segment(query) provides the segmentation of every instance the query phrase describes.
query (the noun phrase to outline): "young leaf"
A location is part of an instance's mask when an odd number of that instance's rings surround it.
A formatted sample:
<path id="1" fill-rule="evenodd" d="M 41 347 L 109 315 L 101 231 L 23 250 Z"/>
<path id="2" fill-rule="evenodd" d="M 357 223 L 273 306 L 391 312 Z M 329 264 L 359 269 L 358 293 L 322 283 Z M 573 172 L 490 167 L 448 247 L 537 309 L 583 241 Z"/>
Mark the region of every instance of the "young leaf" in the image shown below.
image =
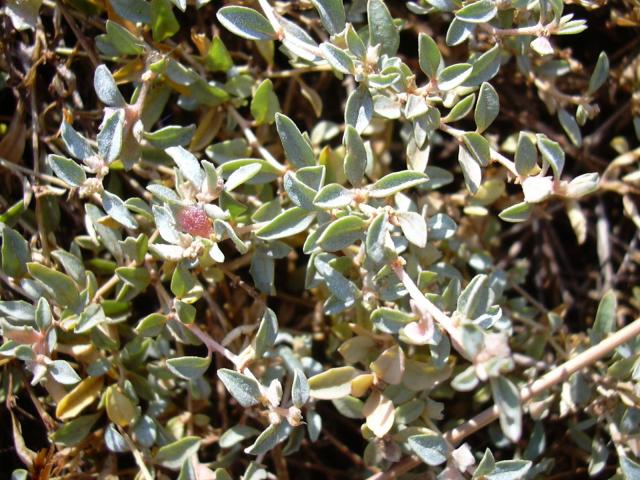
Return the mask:
<path id="1" fill-rule="evenodd" d="M 151 0 L 151 21 L 152 37 L 155 42 L 161 42 L 179 32 L 180 26 L 173 12 L 172 3 L 168 0 Z"/>
<path id="2" fill-rule="evenodd" d="M 213 72 L 227 72 L 233 65 L 233 61 L 229 52 L 219 36 L 215 35 L 205 57 L 205 64 L 208 69 Z"/>
<path id="3" fill-rule="evenodd" d="M 304 374 L 301 369 L 296 369 L 294 373 L 294 378 L 292 386 L 292 390 L 291 395 L 293 404 L 299 408 L 303 407 L 307 402 L 309 398 L 310 394 L 310 388 L 307 380 Z"/>
<path id="4" fill-rule="evenodd" d="M 181 146 L 174 146 L 166 149 L 165 151 L 174 161 L 186 179 L 190 181 L 196 189 L 200 189 L 205 178 L 204 172 L 200 165 L 200 163 L 193 154 Z"/>
<path id="5" fill-rule="evenodd" d="M 545 161 L 550 165 L 556 179 L 559 180 L 563 170 L 565 161 L 565 153 L 557 142 L 551 140 L 543 134 L 537 134 L 537 145 L 544 161 Z"/>
<path id="6" fill-rule="evenodd" d="M 266 18 L 254 9 L 240 6 L 228 6 L 220 9 L 216 15 L 221 24 L 230 31 L 237 35 L 250 40 L 273 40 L 275 36 L 275 32 L 272 26 Z"/>
<path id="7" fill-rule="evenodd" d="M 481 133 L 493 123 L 499 112 L 500 107 L 499 102 L 499 98 L 494 88 L 488 83 L 484 82 L 481 86 L 479 92 L 478 101 L 476 105 L 474 116 L 477 128 L 477 132 Z"/>
<path id="8" fill-rule="evenodd" d="M 129 211 L 123 201 L 117 196 L 106 190 L 103 191 L 102 200 L 103 206 L 108 215 L 125 227 L 133 229 L 137 227 L 137 222 L 134 217 Z"/>

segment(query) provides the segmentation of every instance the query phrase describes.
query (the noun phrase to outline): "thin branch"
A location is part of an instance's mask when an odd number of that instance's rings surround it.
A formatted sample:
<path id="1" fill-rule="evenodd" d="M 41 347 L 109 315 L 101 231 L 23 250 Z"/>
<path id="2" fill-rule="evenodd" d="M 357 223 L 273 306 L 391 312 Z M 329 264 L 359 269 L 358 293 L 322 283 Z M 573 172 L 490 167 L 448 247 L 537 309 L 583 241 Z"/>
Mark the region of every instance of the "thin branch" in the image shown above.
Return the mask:
<path id="1" fill-rule="evenodd" d="M 640 317 L 604 340 L 557 367 L 529 385 L 522 387 L 520 397 L 523 404 L 541 393 L 566 380 L 574 373 L 593 364 L 621 345 L 630 341 L 640 334 Z M 494 405 L 461 425 L 451 430 L 444 435 L 445 440 L 455 446 L 469 436 L 497 420 L 499 416 L 498 406 Z M 421 464 L 420 460 L 414 457 L 407 457 L 387 472 L 372 477 L 373 480 L 389 480 L 396 479 Z"/>

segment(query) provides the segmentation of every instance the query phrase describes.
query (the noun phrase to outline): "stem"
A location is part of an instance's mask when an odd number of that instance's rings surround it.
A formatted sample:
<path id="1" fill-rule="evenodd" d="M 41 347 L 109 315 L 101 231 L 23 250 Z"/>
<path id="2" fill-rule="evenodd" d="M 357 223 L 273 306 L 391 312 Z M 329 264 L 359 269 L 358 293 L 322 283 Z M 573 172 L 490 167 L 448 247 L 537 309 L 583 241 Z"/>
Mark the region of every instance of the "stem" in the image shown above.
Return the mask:
<path id="1" fill-rule="evenodd" d="M 523 404 L 537 395 L 566 380 L 574 373 L 593 364 L 621 345 L 630 341 L 640 334 L 640 317 L 611 336 L 557 367 L 529 385 L 522 388 L 520 398 Z M 455 446 L 472 434 L 480 430 L 499 418 L 499 408 L 494 405 L 461 425 L 451 430 L 444 435 L 444 440 Z M 395 479 L 421 464 L 420 460 L 414 457 L 407 457 L 390 470 L 374 477 L 374 480 L 388 480 Z"/>
<path id="2" fill-rule="evenodd" d="M 120 429 L 120 432 L 131 451 L 133 455 L 137 465 L 139 468 L 141 473 L 145 480 L 153 480 L 153 477 L 149 471 L 144 461 L 143 455 L 140 451 L 135 445 L 132 440 L 129 436 L 124 430 Z"/>
<path id="3" fill-rule="evenodd" d="M 196 324 L 190 324 L 186 325 L 188 329 L 200 339 L 207 347 L 210 351 L 214 351 L 222 355 L 230 361 L 236 366 L 240 364 L 240 361 L 237 355 L 236 355 L 221 345 L 208 334 L 200 329 Z"/>
<path id="4" fill-rule="evenodd" d="M 286 167 L 279 162 L 259 141 L 251 129 L 249 124 L 239 113 L 234 107 L 230 106 L 229 105 L 228 110 L 242 130 L 244 135 L 252 147 L 258 150 L 264 159 L 266 161 L 280 172 L 286 172 Z"/>

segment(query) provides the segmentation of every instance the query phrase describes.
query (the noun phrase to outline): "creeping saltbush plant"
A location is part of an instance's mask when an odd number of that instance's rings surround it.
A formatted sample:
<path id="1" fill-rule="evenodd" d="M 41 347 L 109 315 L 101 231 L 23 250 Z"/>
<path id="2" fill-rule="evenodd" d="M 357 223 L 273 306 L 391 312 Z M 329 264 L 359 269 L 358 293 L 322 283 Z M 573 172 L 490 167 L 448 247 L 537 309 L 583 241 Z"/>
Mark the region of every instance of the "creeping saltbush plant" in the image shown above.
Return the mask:
<path id="1" fill-rule="evenodd" d="M 187 0 L 8 0 L 3 10 L 1 93 L 16 109 L 0 140 L 0 165 L 7 174 L 2 197 L 0 396 L 5 404 L 3 447 L 20 461 L 4 471 L 13 478 L 261 479 L 268 478 L 436 478 L 441 479 L 640 478 L 638 431 L 640 419 L 640 321 L 634 321 L 640 302 L 634 277 L 640 216 L 633 198 L 638 194 L 637 101 L 637 42 L 609 45 L 589 35 L 587 20 L 596 19 L 596 37 L 623 37 L 638 24 L 637 7 L 626 3 L 613 8 L 586 0 L 424 0 L 405 2 L 374 0 L 227 1 Z"/>

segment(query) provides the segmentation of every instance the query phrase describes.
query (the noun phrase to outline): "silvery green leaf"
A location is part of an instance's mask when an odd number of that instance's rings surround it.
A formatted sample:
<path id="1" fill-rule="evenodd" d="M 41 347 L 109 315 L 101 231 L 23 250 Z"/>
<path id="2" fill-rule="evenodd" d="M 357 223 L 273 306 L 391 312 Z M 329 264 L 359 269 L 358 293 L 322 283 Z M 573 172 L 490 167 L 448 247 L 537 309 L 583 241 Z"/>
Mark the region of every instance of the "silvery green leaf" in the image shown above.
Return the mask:
<path id="1" fill-rule="evenodd" d="M 254 9 L 240 6 L 226 6 L 217 11 L 216 17 L 225 28 L 237 35 L 250 40 L 272 40 L 276 36 L 272 26 L 266 18 Z"/>
<path id="2" fill-rule="evenodd" d="M 396 218 L 404 234 L 408 241 L 421 248 L 426 247 L 427 237 L 427 226 L 424 217 L 416 212 L 404 212 L 400 211 L 396 213 Z"/>
<path id="3" fill-rule="evenodd" d="M 141 55 L 144 51 L 144 44 L 128 30 L 117 23 L 108 19 L 106 22 L 106 30 L 108 39 L 119 52 L 124 55 Z"/>
<path id="4" fill-rule="evenodd" d="M 163 149 L 173 146 L 183 146 L 188 144 L 191 140 L 196 130 L 195 123 L 187 126 L 177 126 L 173 125 L 164 127 L 151 133 L 144 132 L 142 136 L 154 146 L 158 148 Z"/>
<path id="5" fill-rule="evenodd" d="M 482 173 L 481 168 L 477 161 L 472 156 L 463 146 L 459 146 L 458 160 L 462 170 L 466 186 L 470 193 L 475 194 L 479 187 L 482 180 Z"/>
<path id="6" fill-rule="evenodd" d="M 61 124 L 60 130 L 62 139 L 69 153 L 75 158 L 82 161 L 91 156 L 94 155 L 93 149 L 87 140 L 82 136 L 69 124 L 66 121 Z"/>
<path id="7" fill-rule="evenodd" d="M 616 326 L 616 316 L 617 302 L 615 293 L 611 289 L 605 293 L 600 301 L 597 311 L 593 326 L 590 333 L 591 341 L 593 345 L 597 344 L 604 339 L 607 335 L 615 330 Z"/>
<path id="8" fill-rule="evenodd" d="M 487 448 L 480 462 L 474 472 L 472 478 L 475 480 L 479 478 L 482 478 L 493 471 L 495 467 L 495 460 L 493 455 L 489 449 Z"/>
<path id="9" fill-rule="evenodd" d="M 278 113 L 276 116 L 276 126 L 287 158 L 292 165 L 296 168 L 300 168 L 309 166 L 313 166 L 316 164 L 314 155 L 311 147 L 298 128 L 292 120 L 285 115 Z"/>
<path id="10" fill-rule="evenodd" d="M 492 86 L 489 83 L 483 82 L 480 88 L 478 96 L 478 101 L 475 108 L 474 117 L 477 128 L 477 132 L 481 133 L 493 123 L 499 113 L 500 107 L 498 94 Z"/>
<path id="11" fill-rule="evenodd" d="M 151 7 L 149 3 L 143 0 L 108 0 L 116 13 L 121 17 L 134 23 L 138 23 L 149 24 L 151 21 Z"/>
<path id="12" fill-rule="evenodd" d="M 331 368 L 309 378 L 308 383 L 310 390 L 310 397 L 321 400 L 332 400 L 341 398 L 350 394 L 351 390 L 351 381 L 359 372 L 352 366 Z"/>
<path id="13" fill-rule="evenodd" d="M 430 190 L 436 189 L 449 184 L 453 182 L 454 178 L 452 174 L 449 171 L 439 167 L 427 165 L 425 172 L 428 176 L 428 181 L 420 187 L 421 189 Z"/>
<path id="14" fill-rule="evenodd" d="M 385 333 L 398 334 L 403 327 L 412 322 L 416 322 L 416 317 L 400 310 L 386 307 L 380 307 L 372 312 L 370 319 L 377 329 Z"/>
<path id="15" fill-rule="evenodd" d="M 487 140 L 481 135 L 475 132 L 467 132 L 463 134 L 463 140 L 467 150 L 480 165 L 485 167 L 489 165 L 490 161 L 490 146 Z"/>
<path id="16" fill-rule="evenodd" d="M 103 63 L 96 68 L 94 76 L 94 88 L 99 99 L 106 105 L 110 107 L 116 107 L 120 108 L 125 106 L 126 102 L 122 96 L 110 71 Z"/>
<path id="17" fill-rule="evenodd" d="M 420 95 L 409 94 L 406 102 L 405 107 L 404 114 L 407 119 L 413 119 L 425 114 L 428 110 L 428 105 L 424 97 Z"/>
<path id="18" fill-rule="evenodd" d="M 2 246 L 1 250 L 2 256 L 2 271 L 11 277 L 15 278 L 19 278 L 23 276 L 27 273 L 26 264 L 31 258 L 30 248 L 26 240 L 16 231 L 5 225 L 2 229 Z"/>
<path id="19" fill-rule="evenodd" d="M 278 323 L 276 315 L 271 309 L 266 308 L 261 320 L 258 330 L 255 337 L 255 354 L 257 358 L 263 357 L 267 350 L 275 346 L 275 342 L 278 334 Z"/>
<path id="20" fill-rule="evenodd" d="M 281 213 L 266 225 L 256 232 L 256 236 L 264 240 L 272 240 L 289 237 L 304 231 L 308 228 L 315 218 L 315 214 L 307 211 L 299 207 L 293 207 Z"/>
<path id="21" fill-rule="evenodd" d="M 462 43 L 469 38 L 475 29 L 476 25 L 472 23 L 465 22 L 456 17 L 455 16 L 449 25 L 446 35 L 446 44 L 450 46 L 456 46 Z"/>
<path id="22" fill-rule="evenodd" d="M 271 124 L 275 119 L 275 115 L 280 109 L 280 105 L 277 97 L 273 90 L 273 85 L 270 79 L 265 79 L 260 83 L 255 92 L 250 107 L 251 113 L 258 125 L 265 124 Z"/>
<path id="23" fill-rule="evenodd" d="M 543 36 L 539 36 L 534 39 L 530 44 L 531 48 L 537 53 L 542 56 L 553 55 L 555 51 L 548 37 Z"/>
<path id="24" fill-rule="evenodd" d="M 142 292 L 150 284 L 150 275 L 148 270 L 143 267 L 117 267 L 115 272 L 119 279 L 128 285 Z"/>
<path id="25" fill-rule="evenodd" d="M 262 396 L 260 386 L 256 380 L 233 370 L 222 368 L 217 371 L 218 376 L 225 386 L 227 390 L 241 405 L 246 408 L 258 404 Z"/>
<path id="26" fill-rule="evenodd" d="M 597 190 L 599 186 L 600 178 L 598 174 L 594 172 L 591 173 L 583 174 L 576 177 L 570 181 L 566 192 L 567 196 L 574 198 L 579 198 L 592 193 Z"/>
<path id="27" fill-rule="evenodd" d="M 307 402 L 309 398 L 310 394 L 310 388 L 307 379 L 302 370 L 296 369 L 294 373 L 294 378 L 292 386 L 291 398 L 294 405 L 299 408 L 303 407 Z"/>
<path id="28" fill-rule="evenodd" d="M 100 127 L 100 131 L 97 136 L 98 150 L 107 163 L 111 163 L 119 157 L 123 147 L 125 115 L 124 109 L 119 108 L 107 112 Z"/>
<path id="29" fill-rule="evenodd" d="M 317 194 L 313 200 L 313 204 L 318 207 L 326 209 L 339 208 L 345 207 L 351 203 L 355 197 L 355 193 L 336 183 L 331 183 L 322 188 Z"/>
<path id="30" fill-rule="evenodd" d="M 344 169 L 346 177 L 352 185 L 359 185 L 364 177 L 367 161 L 367 154 L 364 143 L 357 131 L 353 126 L 347 124 L 345 132 L 344 141 L 347 152 L 344 162 Z"/>
<path id="31" fill-rule="evenodd" d="M 587 95 L 591 95 L 602 86 L 608 77 L 609 71 L 609 60 L 605 52 L 601 52 L 598 58 L 596 65 L 592 74 L 590 78 L 589 85 L 587 91 Z"/>
<path id="32" fill-rule="evenodd" d="M 174 161 L 186 179 L 190 181 L 198 190 L 205 179 L 205 175 L 198 160 L 191 152 L 180 146 L 174 146 L 166 149 L 165 151 Z"/>
<path id="33" fill-rule="evenodd" d="M 178 377 L 187 380 L 194 380 L 202 376 L 208 368 L 211 362 L 211 357 L 184 356 L 182 357 L 171 358 L 166 360 L 166 365 L 169 371 Z"/>
<path id="34" fill-rule="evenodd" d="M 154 461 L 165 467 L 174 470 L 179 470 L 185 461 L 197 452 L 201 443 L 201 438 L 194 436 L 187 436 L 161 447 L 160 447 L 155 456 Z"/>
<path id="35" fill-rule="evenodd" d="M 356 58 L 360 59 L 364 59 L 367 52 L 366 47 L 362 39 L 353 26 L 354 25 L 349 24 L 347 28 L 346 37 L 346 41 L 349 52 L 353 54 Z"/>
<path id="36" fill-rule="evenodd" d="M 506 208 L 499 213 L 499 217 L 504 221 L 512 223 L 516 223 L 521 222 L 527 220 L 532 209 L 532 205 L 526 202 L 521 202 Z"/>
<path id="37" fill-rule="evenodd" d="M 233 227 L 228 223 L 220 219 L 214 219 L 214 230 L 216 235 L 221 239 L 225 238 L 225 237 L 230 239 L 239 253 L 243 254 L 247 253 L 248 249 L 247 245 L 237 234 Z"/>
<path id="38" fill-rule="evenodd" d="M 160 184 L 149 184 L 146 188 L 155 197 L 162 202 L 170 204 L 181 204 L 182 200 L 178 196 L 174 190 L 164 186 Z"/>
<path id="39" fill-rule="evenodd" d="M 563 170 L 565 161 L 565 153 L 557 142 L 551 140 L 543 134 L 536 134 L 538 148 L 544 161 L 545 161 L 550 165 L 556 179 L 559 180 Z"/>
<path id="40" fill-rule="evenodd" d="M 368 88 L 365 84 L 362 84 L 350 94 L 347 100 L 345 108 L 345 122 L 349 125 L 355 128 L 358 134 L 361 134 L 368 126 L 370 124 L 373 113 L 373 100 Z"/>
<path id="41" fill-rule="evenodd" d="M 537 152 L 535 142 L 535 137 L 531 134 L 524 132 L 520 132 L 518 138 L 514 160 L 516 169 L 520 175 L 526 175 L 534 169 L 537 163 Z"/>
<path id="42" fill-rule="evenodd" d="M 317 62 L 319 58 L 316 53 L 318 48 L 316 41 L 303 28 L 283 17 L 277 18 L 284 33 L 284 37 L 282 41 L 285 53 L 289 52 L 299 58 L 313 63 Z"/>
<path id="43" fill-rule="evenodd" d="M 81 381 L 81 379 L 77 373 L 73 369 L 68 362 L 61 360 L 53 360 L 48 366 L 48 370 L 51 375 L 55 381 L 61 384 L 66 385 L 72 385 L 77 383 Z"/>
<path id="44" fill-rule="evenodd" d="M 467 63 L 461 63 L 448 66 L 440 71 L 437 77 L 438 87 L 440 90 L 445 91 L 451 90 L 462 84 L 471 74 L 473 67 Z"/>
<path id="45" fill-rule="evenodd" d="M 591 477 L 595 477 L 606 467 L 608 458 L 610 453 L 605 443 L 598 437 L 594 437 L 592 444 L 588 469 L 588 472 Z"/>
<path id="46" fill-rule="evenodd" d="M 349 306 L 353 304 L 359 295 L 359 292 L 355 284 L 326 262 L 322 257 L 319 256 L 315 258 L 314 266 L 325 281 L 326 285 L 335 297 L 343 301 L 345 305 Z"/>
<path id="47" fill-rule="evenodd" d="M 511 381 L 504 376 L 496 378 L 491 378 L 491 387 L 493 399 L 498 407 L 500 424 L 502 430 L 506 437 L 513 442 L 517 442 L 520 438 L 522 431 L 522 410 L 519 390 Z M 497 463 L 496 470 L 493 472 L 494 476 L 499 471 Z M 502 477 L 492 477 L 496 479 Z"/>
<path id="48" fill-rule="evenodd" d="M 400 118 L 402 112 L 401 109 L 400 102 L 394 99 L 390 98 L 385 95 L 376 95 L 373 97 L 374 105 L 374 113 L 379 116 L 388 119 L 396 119 Z"/>
<path id="49" fill-rule="evenodd" d="M 574 145 L 578 147 L 582 146 L 582 135 L 578 124 L 574 116 L 570 114 L 564 109 L 558 109 L 558 119 L 560 123 L 566 134 Z"/>
<path id="50" fill-rule="evenodd" d="M 27 263 L 27 268 L 30 274 L 38 283 L 42 285 L 49 294 L 52 300 L 58 305 L 69 308 L 75 311 L 79 311 L 82 305 L 82 300 L 79 294 L 78 288 L 70 277 L 62 273 L 35 262 Z"/>
<path id="51" fill-rule="evenodd" d="M 492 0 L 479 0 L 470 4 L 469 4 L 456 12 L 456 17 L 466 22 L 473 23 L 486 23 L 493 19 L 497 13 L 497 8 L 495 4 Z"/>
<path id="52" fill-rule="evenodd" d="M 11 0 L 6 2 L 4 11 L 10 19 L 15 29 L 19 31 L 30 29 L 35 30 L 36 29 L 40 8 L 44 0 Z"/>
<path id="53" fill-rule="evenodd" d="M 442 61 L 442 56 L 436 43 L 429 35 L 420 32 L 419 37 L 419 62 L 421 70 L 431 79 L 436 77 Z"/>
<path id="54" fill-rule="evenodd" d="M 369 42 L 371 46 L 381 45 L 381 53 L 391 56 L 395 55 L 400 44 L 400 36 L 389 11 L 383 0 L 368 0 L 367 5 L 367 14 L 369 29 Z"/>
<path id="55" fill-rule="evenodd" d="M 476 86 L 493 78 L 499 71 L 501 63 L 501 56 L 502 50 L 499 44 L 496 44 L 495 46 L 485 52 L 473 62 L 473 69 L 471 74 L 464 83 L 463 86 L 470 87 Z"/>
<path id="56" fill-rule="evenodd" d="M 135 328 L 136 333 L 144 337 L 151 337 L 156 336 L 161 333 L 164 327 L 167 322 L 167 317 L 163 315 L 154 313 L 147 316 L 141 319 L 138 323 Z"/>
<path id="57" fill-rule="evenodd" d="M 407 425 L 419 418 L 423 412 L 425 408 L 426 404 L 424 401 L 416 398 L 404 403 L 397 408 L 395 414 L 396 423 L 400 424 Z"/>
<path id="58" fill-rule="evenodd" d="M 258 435 L 260 431 L 247 425 L 238 424 L 226 430 L 221 436 L 218 442 L 221 448 L 230 448 L 244 440 Z"/>
<path id="59" fill-rule="evenodd" d="M 494 468 L 491 472 L 485 476 L 486 480 L 519 480 L 526 477 L 526 473 L 530 470 L 533 462 L 526 460 L 505 460 L 496 463 Z"/>
<path id="60" fill-rule="evenodd" d="M 447 461 L 448 453 L 448 447 L 442 436 L 435 434 L 423 434 L 421 435 L 415 435 L 408 438 L 408 443 L 412 451 L 425 463 L 432 466 L 439 465 Z"/>
<path id="61" fill-rule="evenodd" d="M 304 167 L 298 170 L 295 175 L 298 180 L 311 189 L 316 192 L 323 186 L 325 178 L 326 172 L 326 167 L 322 165 L 318 166 Z"/>
<path id="62" fill-rule="evenodd" d="M 249 271 L 256 287 L 260 291 L 271 295 L 275 293 L 274 284 L 274 275 L 275 269 L 274 260 L 264 253 L 262 249 L 258 249 L 251 259 L 250 269 Z"/>
<path id="63" fill-rule="evenodd" d="M 311 0 L 311 2 L 317 10 L 323 25 L 330 35 L 334 35 L 339 33 L 344 30 L 346 19 L 345 8 L 344 10 L 343 0 Z"/>
<path id="64" fill-rule="evenodd" d="M 249 163 L 233 171 L 225 182 L 224 188 L 226 192 L 230 192 L 239 186 L 245 183 L 254 177 L 259 173 L 263 166 L 259 163 Z"/>
<path id="65" fill-rule="evenodd" d="M 457 311 L 464 315 L 468 319 L 472 320 L 485 313 L 489 306 L 489 278 L 485 275 L 476 275 L 469 283 L 463 291 L 458 299 L 457 307 Z"/>
<path id="66" fill-rule="evenodd" d="M 324 231 L 318 240 L 318 243 L 324 251 L 332 252 L 340 250 L 351 245 L 356 241 L 361 238 L 365 225 L 364 219 L 354 215 L 349 215 L 337 219 L 330 224 Z"/>
<path id="67" fill-rule="evenodd" d="M 73 447 L 77 445 L 88 436 L 94 425 L 101 415 L 101 413 L 96 413 L 98 414 L 86 415 L 78 417 L 66 422 L 52 434 L 51 439 L 54 443 L 68 447 Z"/>
<path id="68" fill-rule="evenodd" d="M 117 196 L 105 190 L 102 195 L 102 203 L 104 208 L 108 215 L 122 225 L 128 228 L 137 228 L 137 222 L 134 217 L 129 211 L 123 201 Z"/>
<path id="69" fill-rule="evenodd" d="M 156 225 L 162 238 L 166 241 L 177 246 L 180 242 L 179 234 L 176 228 L 176 224 L 174 216 L 168 208 L 164 206 L 153 205 L 152 209 Z"/>
<path id="70" fill-rule="evenodd" d="M 406 189 L 425 183 L 428 179 L 427 175 L 421 172 L 411 171 L 399 171 L 388 174 L 371 185 L 369 189 L 369 196 L 375 198 L 381 198 L 390 196 L 402 190 Z"/>
<path id="71" fill-rule="evenodd" d="M 467 116 L 473 107 L 476 96 L 473 92 L 472 94 L 468 95 L 460 100 L 455 105 L 450 111 L 447 116 L 441 120 L 446 123 L 451 123 L 461 119 Z"/>
<path id="72" fill-rule="evenodd" d="M 80 187 L 86 180 L 86 175 L 84 171 L 75 161 L 59 155 L 51 154 L 47 156 L 47 161 L 58 178 L 62 180 L 72 187 Z"/>
<path id="73" fill-rule="evenodd" d="M 317 192 L 298 179 L 296 174 L 295 174 L 290 171 L 285 174 L 283 180 L 284 188 L 292 202 L 296 205 L 307 210 L 314 210 L 315 208 L 313 201 Z"/>
<path id="74" fill-rule="evenodd" d="M 288 422 L 283 420 L 279 423 L 270 425 L 267 429 L 262 432 L 251 446 L 246 448 L 244 452 L 251 455 L 262 455 L 268 452 L 278 444 L 284 441 L 288 437 L 292 427 L 290 426 Z"/>
<path id="75" fill-rule="evenodd" d="M 468 392 L 472 391 L 476 388 L 479 383 L 479 380 L 476 375 L 474 366 L 469 366 L 464 370 L 459 373 L 452 379 L 451 383 L 451 387 L 455 390 L 461 392 Z"/>
<path id="76" fill-rule="evenodd" d="M 342 73 L 349 74 L 353 73 L 355 69 L 353 61 L 347 52 L 329 42 L 324 42 L 319 46 L 325 58 L 332 68 Z"/>
<path id="77" fill-rule="evenodd" d="M 84 285 L 86 281 L 86 273 L 82 259 L 73 254 L 60 249 L 51 252 L 53 257 L 61 264 L 67 274 L 72 277 L 73 280 L 80 285 Z"/>
<path id="78" fill-rule="evenodd" d="M 35 312 L 35 321 L 38 328 L 41 332 L 46 331 L 52 323 L 52 314 L 50 306 L 48 302 L 45 298 L 40 298 L 37 304 Z"/>

